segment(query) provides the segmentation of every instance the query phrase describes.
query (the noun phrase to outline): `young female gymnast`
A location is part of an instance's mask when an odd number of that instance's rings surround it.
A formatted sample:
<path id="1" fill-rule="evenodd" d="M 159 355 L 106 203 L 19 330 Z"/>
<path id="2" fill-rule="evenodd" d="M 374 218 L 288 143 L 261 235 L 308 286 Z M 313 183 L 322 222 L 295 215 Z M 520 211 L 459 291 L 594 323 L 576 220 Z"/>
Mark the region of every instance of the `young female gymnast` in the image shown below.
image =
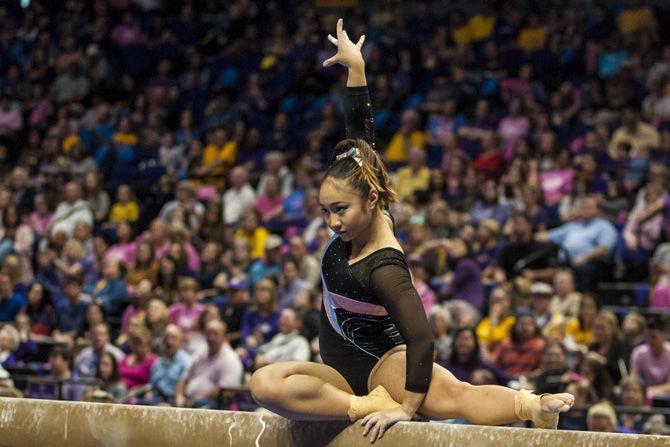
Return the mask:
<path id="1" fill-rule="evenodd" d="M 251 393 L 259 404 L 287 418 L 299 420 L 362 420 L 364 437 L 371 432 L 371 441 L 381 438 L 387 428 L 399 421 L 408 421 L 418 415 L 430 419 L 466 418 L 474 424 L 501 425 L 530 419 L 541 428 L 557 428 L 558 413 L 570 410 L 574 400 L 571 394 L 539 395 L 498 386 L 476 386 L 457 380 L 449 371 L 433 362 L 433 339 L 420 299 L 413 285 L 401 246 L 394 236 L 392 219 L 386 210 L 395 197 L 388 172 L 379 155 L 371 146 L 373 136 L 372 115 L 361 52 L 364 36 L 355 44 L 346 35 L 341 18 L 337 24 L 337 38 L 327 36 L 337 47 L 337 53 L 324 62 L 324 66 L 339 64 L 348 67 L 347 93 L 345 100 L 347 139 L 337 144 L 318 194 L 325 222 L 336 233 L 324 251 L 322 259 L 323 301 L 319 340 L 323 363 L 288 362 L 269 365 L 257 370 L 251 378 Z"/>

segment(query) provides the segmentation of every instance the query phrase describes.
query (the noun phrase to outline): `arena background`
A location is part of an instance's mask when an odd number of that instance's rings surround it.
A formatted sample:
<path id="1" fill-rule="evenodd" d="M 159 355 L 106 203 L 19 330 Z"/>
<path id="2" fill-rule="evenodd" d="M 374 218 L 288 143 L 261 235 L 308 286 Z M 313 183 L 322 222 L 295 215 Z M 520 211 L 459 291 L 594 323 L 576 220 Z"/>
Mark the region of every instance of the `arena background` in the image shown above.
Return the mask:
<path id="1" fill-rule="evenodd" d="M 288 359 L 319 360 L 316 334 L 320 302 L 319 253 L 330 236 L 322 221 L 316 192 L 332 147 L 345 136 L 342 101 L 347 72 L 341 67 L 321 68 L 335 48 L 325 39 L 341 16 L 351 37 L 368 36 L 363 50 L 374 113 L 376 146 L 392 168 L 401 200 L 390 208 L 436 339 L 436 359 L 464 380 L 533 388 L 540 392 L 570 391 L 578 397 L 575 409 L 561 418 L 561 429 L 667 434 L 670 396 L 670 344 L 666 343 L 670 302 L 670 182 L 670 7 L 664 1 L 373 2 L 339 1 L 294 2 L 117 0 L 84 2 L 6 1 L 0 7 L 0 128 L 0 377 L 2 395 L 152 405 L 163 404 L 254 411 L 246 386 L 249 374 L 262 364 Z M 213 319 L 228 325 L 215 394 L 204 397 L 190 360 L 209 349 L 203 328 Z M 525 332 L 521 323 L 530 317 L 535 327 Z"/>

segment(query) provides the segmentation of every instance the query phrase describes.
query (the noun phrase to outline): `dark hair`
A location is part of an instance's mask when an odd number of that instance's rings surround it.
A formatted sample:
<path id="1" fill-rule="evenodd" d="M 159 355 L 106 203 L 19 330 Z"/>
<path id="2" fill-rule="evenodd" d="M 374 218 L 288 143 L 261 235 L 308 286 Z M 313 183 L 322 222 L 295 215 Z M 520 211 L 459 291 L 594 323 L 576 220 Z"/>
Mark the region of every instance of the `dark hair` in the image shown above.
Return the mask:
<path id="1" fill-rule="evenodd" d="M 534 338 L 535 337 L 541 336 L 540 331 L 534 317 L 531 315 L 521 315 L 523 316 L 517 317 L 516 321 L 511 331 L 510 335 L 510 339 L 513 343 L 517 343 L 521 341 L 519 337 L 518 330 L 518 325 L 522 318 L 526 317 L 530 318 L 533 323 L 535 330 Z"/>
<path id="2" fill-rule="evenodd" d="M 582 295 L 582 299 L 580 302 L 580 307 L 578 315 L 578 319 L 580 327 L 580 329 L 584 329 L 585 325 L 581 313 L 581 307 L 584 301 L 584 298 L 588 297 L 592 299 L 594 302 L 596 306 L 596 312 L 599 313 L 601 309 L 601 304 L 596 294 L 592 292 L 584 292 Z"/>
<path id="3" fill-rule="evenodd" d="M 52 298 L 51 291 L 40 281 L 33 282 L 28 290 L 30 290 L 33 286 L 37 285 L 41 286 L 42 290 L 42 298 L 37 308 L 33 310 L 30 306 L 26 306 L 26 312 L 31 318 L 31 320 L 34 320 L 34 317 L 38 315 L 44 311 L 49 306 L 53 307 L 52 302 Z"/>
<path id="4" fill-rule="evenodd" d="M 64 346 L 59 345 L 55 345 L 51 350 L 49 354 L 49 358 L 55 357 L 59 357 L 63 359 L 71 370 L 72 366 L 73 356 L 71 350 L 66 349 Z"/>
<path id="5" fill-rule="evenodd" d="M 461 333 L 468 332 L 472 334 L 474 341 L 474 347 L 472 356 L 464 366 L 472 366 L 481 363 L 480 347 L 476 333 L 473 327 L 467 326 L 466 327 L 462 327 L 456 330 L 453 336 L 453 345 L 448 361 L 447 365 L 454 365 L 458 363 L 458 355 L 455 346 L 456 341 Z"/>
<path id="6" fill-rule="evenodd" d="M 324 179 L 330 177 L 343 180 L 354 189 L 360 192 L 362 197 L 366 199 L 371 190 L 376 190 L 379 195 L 378 204 L 380 208 L 387 209 L 391 203 L 397 199 L 397 193 L 393 187 L 390 175 L 380 155 L 365 141 L 361 139 L 347 139 L 338 143 L 335 148 L 325 175 Z M 342 156 L 353 149 L 357 149 L 357 156 Z"/>
<path id="7" fill-rule="evenodd" d="M 117 361 L 114 355 L 107 351 L 103 351 L 103 352 L 98 359 L 96 369 L 96 375 L 95 377 L 101 380 L 106 383 L 115 383 L 120 381 L 120 375 Z M 100 366 L 102 362 L 102 358 L 107 355 L 111 359 L 112 365 L 112 372 L 110 377 L 108 381 L 102 379 L 100 372 Z"/>
<path id="8" fill-rule="evenodd" d="M 646 322 L 647 330 L 655 330 L 663 332 L 665 331 L 665 325 L 663 319 L 658 315 L 650 315 L 649 317 L 648 315 Z"/>

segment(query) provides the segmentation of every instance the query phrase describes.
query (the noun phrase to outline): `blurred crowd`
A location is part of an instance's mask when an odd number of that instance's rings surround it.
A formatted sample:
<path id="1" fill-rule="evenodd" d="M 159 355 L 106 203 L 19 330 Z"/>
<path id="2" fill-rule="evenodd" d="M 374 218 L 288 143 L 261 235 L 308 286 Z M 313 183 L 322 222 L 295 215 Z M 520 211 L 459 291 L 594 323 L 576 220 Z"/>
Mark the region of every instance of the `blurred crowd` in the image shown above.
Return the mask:
<path id="1" fill-rule="evenodd" d="M 636 407 L 670 406 L 670 344 L 664 319 L 670 308 L 670 103 L 670 9 L 661 2 L 523 1 L 453 2 L 412 2 L 199 0 L 172 2 L 159 0 L 9 1 L 0 6 L 0 203 L 0 381 L 8 392 L 38 397 L 213 408 L 253 408 L 233 391 L 244 387 L 250 373 L 265 364 L 289 360 L 319 360 L 320 252 L 331 236 L 322 219 L 317 190 L 332 148 L 345 134 L 342 105 L 347 71 L 320 66 L 335 50 L 325 37 L 342 14 L 351 37 L 366 33 L 366 71 L 373 104 L 377 147 L 393 170 L 400 201 L 391 207 L 413 277 L 436 338 L 436 360 L 462 380 L 530 388 L 540 392 L 570 392 L 591 409 L 572 411 L 560 419 L 562 428 L 668 434 L 663 416 L 616 413 L 612 404 Z M 628 284 L 638 298 L 635 308 L 606 306 L 603 297 L 611 284 Z"/>

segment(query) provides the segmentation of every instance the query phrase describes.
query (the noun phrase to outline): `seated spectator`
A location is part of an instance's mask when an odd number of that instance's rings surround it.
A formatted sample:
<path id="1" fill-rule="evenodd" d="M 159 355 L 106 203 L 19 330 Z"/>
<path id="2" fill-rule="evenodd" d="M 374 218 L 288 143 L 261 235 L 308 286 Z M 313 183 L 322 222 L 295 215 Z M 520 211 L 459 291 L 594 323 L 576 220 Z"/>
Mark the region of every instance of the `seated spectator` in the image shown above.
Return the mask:
<path id="1" fill-rule="evenodd" d="M 426 133 L 420 130 L 420 116 L 415 110 L 407 110 L 402 113 L 400 129 L 393 135 L 384 152 L 387 160 L 391 163 L 402 163 L 406 162 L 408 153 L 411 148 L 416 148 L 423 150 L 426 143 Z"/>
<path id="2" fill-rule="evenodd" d="M 62 232 L 69 236 L 73 233 L 74 227 L 77 222 L 83 221 L 92 227 L 94 218 L 91 206 L 82 197 L 81 187 L 77 182 L 71 181 L 64 186 L 64 201 L 60 202 L 55 211 L 52 219 L 48 227 L 48 233 L 52 236 Z"/>
<path id="3" fill-rule="evenodd" d="M 504 245 L 500 252 L 497 263 L 504 272 L 507 279 L 511 280 L 520 275 L 529 280 L 551 280 L 556 272 L 556 251 L 553 245 L 547 242 L 541 242 L 533 239 L 531 220 L 527 214 L 517 213 L 510 220 L 510 239 L 507 245 Z"/>
<path id="4" fill-rule="evenodd" d="M 275 284 L 269 279 L 262 279 L 255 287 L 255 293 L 253 299 L 253 305 L 244 312 L 240 329 L 241 344 L 236 350 L 239 356 L 250 363 L 253 358 L 256 349 L 261 345 L 271 340 L 278 331 L 278 320 L 280 315 L 278 305 L 278 293 Z"/>
<path id="5" fill-rule="evenodd" d="M 652 292 L 650 302 L 650 307 L 657 309 L 670 309 L 670 243 L 665 243 L 659 245 L 656 249 L 650 263 L 650 266 L 656 280 Z"/>
<path id="6" fill-rule="evenodd" d="M 121 335 L 127 334 L 134 322 L 144 324 L 147 306 L 153 295 L 153 286 L 149 280 L 142 280 L 134 290 L 133 298 L 133 302 L 127 306 L 123 313 L 121 329 Z M 117 340 L 117 344 L 123 344 L 121 343 Z"/>
<path id="7" fill-rule="evenodd" d="M 535 389 L 537 393 L 561 393 L 565 392 L 567 385 L 572 377 L 567 362 L 567 349 L 559 342 L 551 341 L 546 344 L 542 358 L 542 363 L 540 369 L 540 374 L 534 379 Z"/>
<path id="8" fill-rule="evenodd" d="M 205 215 L 205 206 L 197 200 L 196 195 L 197 192 L 194 184 L 187 179 L 178 183 L 176 189 L 175 200 L 170 201 L 165 204 L 160 211 L 159 218 L 169 224 L 175 221 L 178 212 L 184 212 L 185 221 L 183 223 L 194 232 L 198 231 Z"/>
<path id="9" fill-rule="evenodd" d="M 435 305 L 428 310 L 428 319 L 432 332 L 435 343 L 435 361 L 444 366 L 450 358 L 453 347 L 453 339 L 450 334 L 451 324 L 451 319 L 449 314 L 443 306 Z"/>
<path id="10" fill-rule="evenodd" d="M 549 304 L 549 309 L 552 314 L 561 314 L 566 317 L 575 317 L 578 315 L 581 298 L 581 294 L 575 291 L 574 275 L 571 270 L 559 270 L 554 277 L 554 286 L 555 292 Z"/>
<path id="11" fill-rule="evenodd" d="M 146 385 L 149 381 L 152 366 L 158 360 L 158 356 L 151 352 L 152 334 L 145 326 L 139 326 L 139 325 L 130 330 L 128 337 L 131 352 L 122 359 L 119 365 L 119 372 L 121 380 L 128 390 L 132 392 L 136 388 Z"/>
<path id="12" fill-rule="evenodd" d="M 91 260 L 85 258 L 85 250 L 81 243 L 75 239 L 69 239 L 65 244 L 63 248 L 61 257 L 54 259 L 54 264 L 61 278 L 72 276 L 80 277 L 82 278 L 89 277 L 93 268 Z"/>
<path id="13" fill-rule="evenodd" d="M 530 300 L 529 305 L 533 313 L 537 327 L 541 332 L 551 322 L 553 315 L 550 309 L 550 300 L 554 293 L 554 289 L 548 284 L 540 282 L 534 282 L 530 288 Z"/>
<path id="14" fill-rule="evenodd" d="M 126 398 L 128 391 L 120 376 L 117 357 L 110 352 L 105 351 L 100 356 L 95 372 L 95 378 L 101 382 L 100 390 L 109 393 L 117 402 L 121 402 Z"/>
<path id="15" fill-rule="evenodd" d="M 293 361 L 309 361 L 311 358 L 311 350 L 308 340 L 301 335 L 299 331 L 302 325 L 302 322 L 294 310 L 290 308 L 286 308 L 280 312 L 279 323 L 279 333 L 274 336 L 270 341 L 259 346 L 255 355 L 253 368 L 257 369 L 269 364 L 280 362 Z"/>
<path id="16" fill-rule="evenodd" d="M 627 373 L 632 348 L 627 340 L 623 340 L 620 335 L 617 316 L 611 311 L 601 310 L 596 317 L 593 323 L 593 331 L 594 341 L 589 347 L 588 358 L 597 363 L 606 367 L 607 371 L 615 384 L 620 382 L 622 376 Z"/>
<path id="17" fill-rule="evenodd" d="M 84 333 L 86 311 L 91 302 L 91 297 L 82 292 L 83 288 L 80 278 L 75 277 L 66 278 L 64 289 L 66 300 L 60 302 L 56 307 L 57 323 L 57 330 L 55 330 L 53 335 L 56 340 L 61 341 L 66 341 L 71 344 L 78 335 Z"/>
<path id="18" fill-rule="evenodd" d="M 447 263 L 452 274 L 441 292 L 455 299 L 463 300 L 473 307 L 476 311 L 481 311 L 484 300 L 484 290 L 482 282 L 482 271 L 474 260 L 471 245 L 463 239 L 459 238 L 446 240 L 445 246 L 447 249 Z"/>
<path id="19" fill-rule="evenodd" d="M 303 289 L 309 289 L 310 285 L 299 277 L 299 272 L 297 264 L 292 258 L 286 258 L 282 264 L 282 274 L 280 278 L 280 283 L 278 288 L 279 300 L 279 308 L 282 309 L 293 307 L 296 295 Z"/>
<path id="20" fill-rule="evenodd" d="M 16 351 L 18 350 L 20 343 L 20 336 L 17 329 L 10 325 L 5 325 L 0 330 L 0 366 L 6 369 L 12 367 L 17 366 L 18 360 L 16 357 Z"/>
<path id="21" fill-rule="evenodd" d="M 501 248 L 500 229 L 500 225 L 495 219 L 484 219 L 479 222 L 477 228 L 476 243 L 477 247 L 476 252 L 476 260 L 480 268 L 485 272 L 490 271 L 489 267 L 498 259 Z"/>
<path id="22" fill-rule="evenodd" d="M 501 173 L 501 169 L 504 161 L 503 154 L 500 145 L 500 139 L 497 134 L 491 132 L 482 138 L 481 144 L 483 151 L 476 157 L 474 165 L 477 172 L 482 174 L 486 178 L 493 178 L 497 179 Z"/>
<path id="23" fill-rule="evenodd" d="M 14 321 L 16 315 L 26 307 L 26 301 L 24 296 L 14 291 L 14 284 L 8 274 L 0 271 L 0 322 L 9 322 Z"/>
<path id="24" fill-rule="evenodd" d="M 563 260 L 569 263 L 574 270 L 577 281 L 577 288 L 580 292 L 595 290 L 596 285 L 610 276 L 611 272 L 611 256 L 616 244 L 617 234 L 612 224 L 600 217 L 600 212 L 598 208 L 598 198 L 594 196 L 588 196 L 583 200 L 580 221 L 570 222 L 548 232 L 541 232 L 535 236 L 540 240 L 550 240 L 561 247 L 566 254 Z"/>
<path id="25" fill-rule="evenodd" d="M 243 367 L 241 362 L 226 340 L 225 323 L 215 320 L 208 323 L 205 331 L 208 347 L 207 351 L 200 352 L 193 358 L 190 365 L 176 386 L 175 397 L 175 405 L 179 407 L 208 408 L 212 409 L 220 407 L 218 400 L 222 389 L 226 387 L 239 387 L 242 383 Z"/>
<path id="26" fill-rule="evenodd" d="M 92 301 L 102 306 L 105 314 L 111 316 L 121 317 L 124 309 L 129 300 L 127 290 L 127 286 L 123 279 L 125 272 L 125 268 L 117 259 L 108 259 L 104 261 L 102 278 L 94 284 L 88 284 L 83 290 L 92 296 Z"/>
<path id="27" fill-rule="evenodd" d="M 256 203 L 256 209 L 260 214 L 260 219 L 262 223 L 271 222 L 280 218 L 283 211 L 283 205 L 284 197 L 280 189 L 279 179 L 275 174 L 271 174 L 264 178 L 266 178 L 264 190 L 263 194 L 258 195 Z"/>
<path id="28" fill-rule="evenodd" d="M 609 140 L 608 151 L 611 158 L 615 160 L 619 159 L 619 154 L 618 147 L 623 143 L 629 144 L 632 151 L 637 151 L 651 147 L 659 147 L 660 139 L 660 135 L 658 131 L 648 124 L 643 122 L 638 114 L 630 110 L 626 110 L 622 120 L 622 126 L 616 129 Z"/>
<path id="29" fill-rule="evenodd" d="M 424 149 L 415 147 L 411 147 L 408 152 L 408 165 L 399 169 L 396 173 L 395 184 L 397 193 L 402 200 L 407 200 L 414 201 L 414 193 L 429 190 L 430 170 L 426 164 L 426 154 Z"/>
<path id="30" fill-rule="evenodd" d="M 642 410 L 650 410 L 646 403 L 646 388 L 638 378 L 633 376 L 630 376 L 623 379 L 620 385 L 621 389 L 621 405 L 638 408 Z M 649 415 L 629 413 L 621 413 L 619 416 L 619 425 L 630 432 L 639 433 L 643 433 L 644 427 L 650 418 Z"/>
<path id="31" fill-rule="evenodd" d="M 232 169 L 230 176 L 230 186 L 223 195 L 223 201 L 224 207 L 223 209 L 224 221 L 226 225 L 235 225 L 239 221 L 243 211 L 248 207 L 255 205 L 256 198 L 254 190 L 248 182 L 248 173 L 243 167 L 237 167 Z"/>
<path id="32" fill-rule="evenodd" d="M 152 352 L 160 352 L 160 349 L 165 328 L 169 323 L 168 309 L 164 302 L 157 298 L 153 298 L 148 302 L 144 319 L 144 325 L 149 329 L 152 334 Z"/>
<path id="33" fill-rule="evenodd" d="M 205 329 L 208 322 L 214 320 L 221 320 L 221 316 L 219 308 L 214 304 L 206 304 L 199 317 L 197 323 L 188 335 L 184 339 L 183 348 L 189 355 L 193 355 L 199 352 L 207 349 L 207 343 L 205 335 Z"/>
<path id="34" fill-rule="evenodd" d="M 135 259 L 137 250 L 137 243 L 134 239 L 134 233 L 131 224 L 127 221 L 119 221 L 115 224 L 116 236 L 116 243 L 109 248 L 106 253 L 105 259 L 114 259 L 120 261 L 125 268 L 132 265 Z"/>
<path id="35" fill-rule="evenodd" d="M 268 236 L 265 242 L 265 257 L 258 259 L 251 264 L 248 271 L 248 278 L 252 286 L 266 278 L 273 278 L 278 279 L 281 271 L 281 247 L 283 243 L 283 239 L 279 236 L 273 234 Z"/>
<path id="36" fill-rule="evenodd" d="M 313 254 L 309 253 L 307 245 L 304 238 L 299 235 L 295 235 L 289 238 L 289 256 L 297 263 L 300 278 L 308 283 L 313 288 L 319 286 L 321 283 L 321 279 L 320 264 L 317 258 Z"/>
<path id="37" fill-rule="evenodd" d="M 517 378 L 524 376 L 528 377 L 536 372 L 540 366 L 545 343 L 536 324 L 531 310 L 527 308 L 519 308 L 516 313 L 516 320 L 509 338 L 501 346 L 495 359 L 495 363 L 508 377 Z"/>
<path id="38" fill-rule="evenodd" d="M 616 432 L 616 425 L 617 421 L 614 409 L 610 403 L 605 401 L 603 401 L 590 407 L 587 414 L 587 430 L 593 432 L 608 432 L 612 433 Z"/>
<path id="39" fill-rule="evenodd" d="M 512 214 L 512 209 L 508 204 L 501 201 L 498 195 L 496 181 L 492 179 L 488 179 L 481 185 L 480 198 L 473 206 L 470 211 L 470 218 L 472 222 L 476 224 L 485 219 L 493 219 L 503 225 Z"/>
<path id="40" fill-rule="evenodd" d="M 153 396 L 152 403 L 167 402 L 174 404 L 175 394 L 177 385 L 180 379 L 185 373 L 191 361 L 191 356 L 181 349 L 182 341 L 182 333 L 178 326 L 171 324 L 165 328 L 165 332 L 163 344 L 163 354 L 153 365 L 151 369 L 151 374 L 149 382 Z"/>
<path id="41" fill-rule="evenodd" d="M 236 238 L 243 238 L 247 240 L 251 248 L 251 258 L 258 259 L 265 257 L 265 245 L 270 234 L 267 228 L 262 225 L 260 220 L 258 211 L 249 207 L 242 213 L 241 220 L 241 226 L 235 231 L 234 236 Z"/>
<path id="42" fill-rule="evenodd" d="M 117 223 L 122 221 L 131 222 L 136 222 L 139 218 L 139 207 L 132 190 L 130 186 L 124 184 L 117 187 L 117 202 L 112 205 L 109 216 L 109 223 Z"/>
<path id="43" fill-rule="evenodd" d="M 138 244 L 134 254 L 134 258 L 130 264 L 125 279 L 126 283 L 130 286 L 136 286 L 145 280 L 155 283 L 159 267 L 159 263 L 154 257 L 153 250 L 150 243 L 146 242 L 143 242 Z"/>
<path id="44" fill-rule="evenodd" d="M 482 350 L 482 355 L 487 359 L 494 359 L 501 344 L 508 338 L 515 323 L 515 318 L 512 311 L 511 301 L 508 292 L 502 287 L 497 287 L 490 292 L 488 314 L 481 321 L 476 328 L 476 332 L 479 345 Z"/>
<path id="45" fill-rule="evenodd" d="M 593 323 L 600 309 L 600 304 L 595 294 L 591 293 L 584 293 L 580 303 L 578 315 L 574 318 L 568 321 L 566 329 L 566 346 L 571 350 L 585 350 L 590 346 L 593 341 L 593 333 L 592 329 Z"/>
<path id="46" fill-rule="evenodd" d="M 71 370 L 73 357 L 70 351 L 61 346 L 55 345 L 49 354 L 48 362 L 50 369 L 51 375 L 55 378 L 61 381 L 59 400 L 76 401 L 80 400 L 86 391 L 86 387 L 80 384 L 66 383 L 72 379 L 72 372 Z"/>
<path id="47" fill-rule="evenodd" d="M 102 175 L 97 170 L 86 174 L 84 178 L 83 191 L 83 197 L 91 207 L 91 209 L 94 214 L 94 222 L 101 222 L 105 220 L 110 208 L 110 199 L 108 194 L 102 187 Z"/>
<path id="48" fill-rule="evenodd" d="M 198 302 L 197 296 L 199 288 L 197 281 L 189 277 L 179 278 L 179 302 L 170 306 L 169 311 L 169 317 L 170 323 L 177 325 L 185 335 L 189 334 L 195 327 L 199 318 L 205 307 L 204 305 Z"/>
<path id="49" fill-rule="evenodd" d="M 50 293 L 41 282 L 34 282 L 28 290 L 27 299 L 26 313 L 30 318 L 32 323 L 31 332 L 33 336 L 38 338 L 49 336 L 56 327 L 57 323 L 57 319 L 52 302 Z"/>
<path id="50" fill-rule="evenodd" d="M 496 368 L 493 364 L 487 362 L 482 358 L 474 329 L 470 327 L 462 327 L 457 329 L 453 336 L 453 348 L 446 366 L 449 371 L 459 380 L 464 381 L 468 381 L 475 370 L 484 368 L 493 371 L 499 383 L 504 383 L 506 380 L 500 370 Z"/>
<path id="51" fill-rule="evenodd" d="M 643 344 L 646 340 L 646 320 L 644 316 L 635 310 L 632 310 L 625 316 L 621 326 L 622 334 L 625 339 L 629 340 L 632 347 L 635 348 Z"/>
<path id="52" fill-rule="evenodd" d="M 123 358 L 124 354 L 121 350 L 110 343 L 109 327 L 104 323 L 100 323 L 91 329 L 90 340 L 91 344 L 79 352 L 75 358 L 73 374 L 78 378 L 88 378 L 95 377 L 97 368 L 102 354 L 106 352 L 112 354 L 118 363 Z"/>
<path id="53" fill-rule="evenodd" d="M 635 348 L 632 352 L 630 360 L 631 375 L 637 377 L 643 381 L 648 388 L 648 394 L 652 396 L 664 396 L 670 394 L 670 342 L 667 341 L 663 320 L 658 316 L 649 317 L 647 322 L 646 343 Z"/>

